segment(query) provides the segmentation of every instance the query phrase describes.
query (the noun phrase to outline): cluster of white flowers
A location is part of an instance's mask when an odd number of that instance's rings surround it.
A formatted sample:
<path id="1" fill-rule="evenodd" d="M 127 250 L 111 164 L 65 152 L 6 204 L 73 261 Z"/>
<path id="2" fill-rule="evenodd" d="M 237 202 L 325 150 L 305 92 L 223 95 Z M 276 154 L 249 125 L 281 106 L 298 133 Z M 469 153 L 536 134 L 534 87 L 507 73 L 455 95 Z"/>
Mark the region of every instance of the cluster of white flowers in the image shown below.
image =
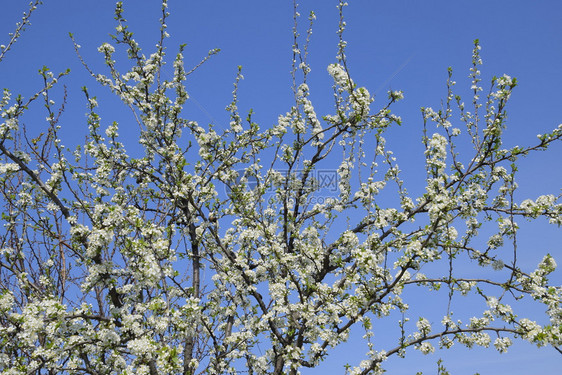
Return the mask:
<path id="1" fill-rule="evenodd" d="M 154 354 L 155 346 L 150 338 L 146 337 L 134 339 L 127 343 L 127 347 L 133 355 L 140 357 L 151 356 Z"/>
<path id="2" fill-rule="evenodd" d="M 353 85 L 353 83 L 349 77 L 347 72 L 345 71 L 344 67 L 339 64 L 330 64 L 327 69 L 329 74 L 334 80 L 334 84 L 338 87 L 346 90 L 350 89 Z"/>
<path id="3" fill-rule="evenodd" d="M 15 172 L 18 172 L 20 168 L 19 167 L 16 163 L 0 163 L 0 174 L 5 175 Z"/>
<path id="4" fill-rule="evenodd" d="M 4 291 L 0 296 L 0 311 L 2 312 L 6 312 L 12 309 L 14 303 L 14 299 L 13 294 L 9 291 Z"/>
<path id="5" fill-rule="evenodd" d="M 353 167 L 353 163 L 349 160 L 344 160 L 338 168 L 337 172 L 339 176 L 338 185 L 340 192 L 341 196 L 345 197 L 349 196 L 351 187 L 350 185 L 351 171 Z"/>
<path id="6" fill-rule="evenodd" d="M 494 342 L 494 347 L 501 353 L 505 353 L 512 344 L 512 342 L 510 338 L 506 337 L 498 337 Z"/>
<path id="7" fill-rule="evenodd" d="M 320 144 L 320 142 L 324 138 L 324 134 L 322 126 L 318 118 L 311 101 L 308 97 L 309 93 L 309 89 L 307 85 L 303 83 L 299 87 L 297 95 L 297 100 L 302 106 L 308 122 L 312 128 L 312 134 L 316 137 L 317 141 L 314 141 L 314 145 Z"/>
<path id="8" fill-rule="evenodd" d="M 422 337 L 426 336 L 430 333 L 432 329 L 431 325 L 427 319 L 425 318 L 418 318 L 420 319 L 416 322 L 416 326 L 419 332 L 419 335 Z"/>
<path id="9" fill-rule="evenodd" d="M 445 137 L 438 133 L 434 133 L 429 141 L 429 147 L 426 151 L 426 155 L 431 158 L 431 166 L 435 166 L 440 168 L 444 168 L 444 161 L 447 155 L 447 147 L 448 143 Z"/>
<path id="10" fill-rule="evenodd" d="M 435 350 L 435 349 L 431 343 L 426 341 L 425 341 L 415 348 L 417 348 L 421 352 L 424 354 L 430 354 L 434 352 Z"/>
<path id="11" fill-rule="evenodd" d="M 110 44 L 108 43 L 104 43 L 99 47 L 98 48 L 98 52 L 103 53 L 112 54 L 115 52 L 115 48 Z"/>
<path id="12" fill-rule="evenodd" d="M 354 198 L 362 201 L 364 205 L 369 206 L 372 202 L 374 197 L 386 186 L 386 180 L 377 181 L 373 181 L 372 177 L 369 177 L 369 182 L 361 183 L 360 188 L 354 193 Z"/>
<path id="13" fill-rule="evenodd" d="M 497 85 L 501 88 L 507 87 L 512 88 L 516 85 L 517 81 L 516 78 L 514 78 L 506 74 L 503 75 L 495 80 Z"/>
<path id="14" fill-rule="evenodd" d="M 374 99 L 366 88 L 361 87 L 354 90 L 352 96 L 352 106 L 353 112 L 352 116 L 359 116 L 363 118 L 370 114 L 370 106 Z"/>
<path id="15" fill-rule="evenodd" d="M 554 195 L 544 195 L 539 197 L 534 201 L 530 199 L 526 199 L 520 204 L 520 208 L 524 210 L 526 214 L 534 218 L 538 217 L 545 212 L 552 210 L 556 212 L 562 212 L 562 204 L 556 204 L 558 200 Z"/>

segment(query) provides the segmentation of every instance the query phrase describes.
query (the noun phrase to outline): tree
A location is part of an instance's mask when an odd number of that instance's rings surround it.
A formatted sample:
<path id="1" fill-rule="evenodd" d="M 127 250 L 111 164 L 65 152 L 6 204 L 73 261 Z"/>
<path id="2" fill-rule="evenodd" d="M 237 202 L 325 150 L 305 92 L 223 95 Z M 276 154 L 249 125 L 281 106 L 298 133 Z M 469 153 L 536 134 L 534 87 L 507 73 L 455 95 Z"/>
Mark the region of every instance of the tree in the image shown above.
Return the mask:
<path id="1" fill-rule="evenodd" d="M 351 374 L 382 374 L 386 358 L 407 355 L 412 347 L 430 354 L 436 345 L 449 349 L 454 343 L 507 350 L 515 337 L 562 351 L 561 288 L 549 284 L 548 277 L 557 268 L 553 257 L 547 254 L 535 270 L 522 269 L 517 262 L 517 219 L 547 218 L 552 224 L 561 225 L 562 209 L 558 195 L 545 195 L 518 203 L 515 199 L 517 158 L 547 148 L 562 138 L 562 125 L 525 147 L 502 147 L 509 97 L 518 81 L 506 75 L 492 79 L 488 94 L 482 97 L 480 43 L 474 42 L 471 76 L 472 98 L 467 106 L 455 92 L 451 69 L 447 83 L 448 94 L 440 111 L 423 108 L 426 185 L 424 194 L 413 197 L 406 189 L 397 162 L 385 143 L 385 131 L 402 121 L 389 108 L 404 95 L 399 91 L 390 91 L 386 102 L 373 110 L 374 97 L 352 80 L 345 54 L 343 2 L 339 3 L 340 18 L 337 61 L 328 66 L 334 89 L 334 112 L 319 118 L 309 97 L 307 51 L 314 14 L 304 40 L 298 35 L 296 4 L 292 78 L 295 104 L 273 127 L 262 129 L 248 113 L 245 121 L 237 108 L 241 70 L 235 81 L 228 128 L 202 126 L 184 117 L 183 107 L 188 99 L 185 82 L 190 74 L 183 66 L 183 45 L 173 60 L 174 76 L 166 80 L 161 73 L 166 59 L 167 0 L 162 0 L 159 40 L 153 53 L 146 57 L 128 27 L 121 2 L 115 8 L 116 30 L 113 41 L 99 47 L 109 73 L 97 74 L 75 49 L 89 73 L 131 109 L 131 124 L 102 123 L 96 98 L 84 87 L 90 133 L 81 147 L 70 151 L 59 137 L 65 96 L 57 107 L 51 92 L 65 74 L 40 70 L 45 86 L 28 100 L 4 90 L 1 106 L 0 142 L 3 225 L 0 265 L 0 367 L 3 373 L 166 374 L 230 373 L 293 374 L 316 366 L 356 329 L 363 330 L 366 352 L 362 359 L 353 359 L 346 371 Z M 410 315 L 407 292 L 427 289 L 443 296 L 449 302 L 441 323 Z M 373 338 L 376 320 L 390 317 L 400 332 L 390 346 L 381 349 Z M 41 133 L 39 126 L 28 129 L 21 119 L 31 106 L 42 99 L 47 112 L 48 131 Z M 519 317 L 520 306 L 534 300 L 545 306 L 549 324 L 538 325 L 534 316 Z M 40 1 L 35 1 L 1 51 L 0 62 L 11 49 Z M 475 303 L 467 318 L 452 313 L 461 296 L 486 303 L 483 310 Z M 115 56 L 116 48 L 125 47 L 130 66 L 124 69 Z M 138 138 L 131 142 L 132 123 L 138 125 Z M 213 276 L 204 284 L 202 272 Z M 493 266 L 482 278 L 481 268 Z M 447 372 L 439 360 L 439 373 Z"/>

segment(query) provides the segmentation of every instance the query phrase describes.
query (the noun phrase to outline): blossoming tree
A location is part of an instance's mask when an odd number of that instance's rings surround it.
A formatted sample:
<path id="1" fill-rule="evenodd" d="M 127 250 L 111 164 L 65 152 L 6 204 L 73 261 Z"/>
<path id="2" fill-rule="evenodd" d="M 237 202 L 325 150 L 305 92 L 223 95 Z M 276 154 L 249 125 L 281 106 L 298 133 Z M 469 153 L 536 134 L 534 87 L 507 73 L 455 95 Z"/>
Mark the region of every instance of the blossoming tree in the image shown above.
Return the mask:
<path id="1" fill-rule="evenodd" d="M 84 87 L 88 115 L 89 137 L 76 151 L 65 148 L 60 137 L 62 105 L 56 105 L 51 91 L 61 77 L 43 68 L 44 87 L 30 98 L 13 98 L 6 88 L 0 103 L 0 131 L 2 219 L 0 262 L 0 372 L 7 374 L 296 374 L 317 366 L 353 334 L 364 334 L 364 357 L 352 358 L 345 371 L 351 374 L 380 374 L 387 358 L 406 356 L 413 348 L 425 353 L 455 345 L 494 347 L 503 353 L 515 338 L 562 350 L 561 288 L 549 284 L 548 275 L 557 268 L 554 259 L 546 254 L 536 269 L 522 269 L 517 262 L 517 220 L 545 217 L 558 226 L 562 221 L 562 208 L 557 195 L 545 195 L 519 202 L 514 199 L 517 158 L 547 148 L 562 138 L 562 125 L 525 147 L 503 148 L 501 136 L 506 126 L 506 105 L 517 80 L 506 75 L 492 80 L 487 96 L 481 93 L 479 42 L 474 45 L 471 74 L 473 95 L 468 105 L 455 93 L 451 70 L 447 81 L 448 95 L 441 109 L 423 108 L 423 141 L 426 173 L 424 194 L 412 196 L 405 188 L 397 162 L 385 143 L 385 131 L 402 120 L 390 112 L 390 105 L 404 96 L 401 92 L 389 92 L 387 102 L 377 104 L 367 89 L 354 83 L 346 62 L 343 13 L 344 3 L 340 2 L 339 44 L 336 62 L 327 66 L 334 87 L 334 112 L 318 116 L 309 95 L 307 52 L 310 28 L 302 41 L 294 27 L 293 66 L 294 106 L 272 127 L 264 129 L 238 112 L 237 89 L 241 74 L 236 78 L 228 127 L 203 126 L 185 118 L 183 107 L 188 98 L 182 46 L 173 59 L 173 77 L 164 80 L 167 1 L 162 0 L 159 41 L 154 52 L 146 57 L 127 26 L 121 3 L 117 3 L 115 40 L 99 47 L 108 69 L 103 75 L 82 64 L 101 85 L 106 86 L 131 109 L 131 121 L 125 125 L 101 121 L 96 100 Z M 448 303 L 439 320 L 410 313 L 411 290 L 427 290 L 444 296 Z M 42 99 L 47 112 L 48 128 L 26 127 L 20 119 L 27 110 Z M 378 319 L 397 327 L 397 336 L 383 348 L 373 337 Z M 533 300 L 546 307 L 547 324 L 535 323 L 543 316 L 519 316 L 519 307 Z M 22 31 L 39 1 L 35 1 L 0 53 L 0 63 Z M 485 302 L 482 310 L 475 302 L 468 318 L 453 314 L 462 296 Z M 114 58 L 115 47 L 126 48 L 131 67 L 123 72 Z"/>

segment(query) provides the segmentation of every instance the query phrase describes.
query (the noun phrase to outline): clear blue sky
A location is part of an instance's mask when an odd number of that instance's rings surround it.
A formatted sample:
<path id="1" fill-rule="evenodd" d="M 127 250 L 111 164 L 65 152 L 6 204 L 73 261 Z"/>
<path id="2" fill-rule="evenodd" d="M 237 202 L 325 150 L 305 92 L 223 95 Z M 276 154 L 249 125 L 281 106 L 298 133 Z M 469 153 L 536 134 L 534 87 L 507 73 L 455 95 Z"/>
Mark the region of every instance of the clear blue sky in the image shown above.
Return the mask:
<path id="1" fill-rule="evenodd" d="M 562 2 L 556 0 L 531 2 L 522 0 L 476 1 L 350 0 L 346 12 L 349 68 L 356 83 L 383 97 L 389 88 L 405 91 L 405 100 L 394 107 L 394 111 L 404 119 L 404 126 L 389 133 L 389 145 L 395 149 L 405 176 L 423 177 L 419 162 L 423 150 L 420 142 L 422 122 L 419 109 L 422 105 L 438 108 L 444 96 L 447 67 L 452 65 L 459 88 L 469 102 L 468 77 L 473 39 L 480 38 L 482 49 L 484 82 L 505 73 L 517 77 L 519 83 L 510 102 L 506 145 L 526 145 L 534 142 L 536 134 L 548 131 L 562 122 Z M 228 104 L 237 66 L 242 65 L 245 78 L 240 89 L 241 111 L 254 108 L 256 121 L 264 127 L 274 124 L 278 115 L 286 112 L 292 104 L 290 80 L 292 1 L 225 0 L 193 1 L 170 0 L 169 32 L 168 53 L 173 56 L 179 43 L 186 43 L 186 67 L 194 66 L 211 48 L 222 48 L 221 52 L 194 74 L 188 82 L 188 91 L 195 100 L 187 108 L 188 117 L 203 123 L 224 124 L 228 118 L 223 108 Z M 71 68 L 71 76 L 65 79 L 69 95 L 68 109 L 61 122 L 69 137 L 68 145 L 79 141 L 86 127 L 84 101 L 79 87 L 86 85 L 99 97 L 103 119 L 128 121 L 121 107 L 85 73 L 74 53 L 68 32 L 74 33 L 84 57 L 96 69 L 103 72 L 102 60 L 96 49 L 101 43 L 110 41 L 108 34 L 113 31 L 113 1 L 45 0 L 32 19 L 32 25 L 0 66 L 0 85 L 27 96 L 42 85 L 37 70 L 45 64 L 55 72 Z M 562 363 L 562 357 L 552 349 L 536 350 L 530 344 L 521 344 L 504 356 L 489 351 L 456 349 L 422 358 L 417 353 L 405 360 L 393 359 L 389 364 L 390 374 L 414 374 L 418 364 L 428 373 L 436 373 L 435 361 L 442 356 L 452 373 L 463 374 L 555 374 Z M 300 9 L 303 16 L 301 33 L 305 32 L 307 14 L 313 8 L 317 16 L 310 49 L 312 99 L 320 114 L 331 113 L 332 95 L 326 66 L 334 61 L 338 17 L 335 0 L 303 0 Z M 562 144 L 555 149 L 522 160 L 518 181 L 521 187 L 518 199 L 533 198 L 543 193 L 558 193 L 562 184 L 560 167 Z M 543 223 L 524 227 L 519 239 L 519 246 L 529 267 L 536 264 L 548 250 L 562 266 L 561 234 L 559 228 L 547 227 Z M 125 14 L 146 54 L 150 54 L 157 38 L 159 11 L 159 0 L 124 0 Z M 3 45 L 28 1 L 9 1 L 2 4 L 0 14 L 0 40 Z M 323 370 L 304 374 L 342 374 L 341 364 L 360 356 L 352 342 L 326 362 Z"/>

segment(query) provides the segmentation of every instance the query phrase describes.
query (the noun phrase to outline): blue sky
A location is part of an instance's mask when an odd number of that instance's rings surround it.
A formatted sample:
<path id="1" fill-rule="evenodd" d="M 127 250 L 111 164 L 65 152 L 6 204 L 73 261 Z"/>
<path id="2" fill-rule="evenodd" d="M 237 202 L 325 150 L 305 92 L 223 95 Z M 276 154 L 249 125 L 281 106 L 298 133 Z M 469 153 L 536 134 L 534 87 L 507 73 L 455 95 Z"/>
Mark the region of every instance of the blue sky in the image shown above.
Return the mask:
<path id="1" fill-rule="evenodd" d="M 438 108 L 446 94 L 445 87 L 448 66 L 452 66 L 459 90 L 470 101 L 468 77 L 473 39 L 479 38 L 482 46 L 483 82 L 505 73 L 517 77 L 519 84 L 510 100 L 505 145 L 525 145 L 534 143 L 536 134 L 548 131 L 562 122 L 562 3 L 556 0 L 533 2 L 519 0 L 477 1 L 350 0 L 345 12 L 348 25 L 346 33 L 348 62 L 354 81 L 384 99 L 386 90 L 403 90 L 406 98 L 394 107 L 394 112 L 402 117 L 403 125 L 389 133 L 389 144 L 396 153 L 405 176 L 423 178 L 420 107 L 427 106 Z M 293 103 L 290 80 L 292 1 L 214 1 L 188 1 L 170 0 L 170 7 L 168 52 L 172 57 L 180 43 L 186 43 L 186 67 L 194 66 L 213 47 L 222 51 L 189 78 L 188 90 L 193 99 L 186 109 L 187 116 L 204 124 L 211 122 L 219 126 L 229 120 L 224 108 L 229 102 L 237 66 L 242 65 L 245 78 L 240 88 L 240 107 L 243 113 L 253 107 L 255 119 L 263 128 L 274 124 L 278 115 L 287 112 Z M 0 85 L 27 97 L 42 85 L 36 70 L 45 65 L 56 72 L 70 68 L 73 72 L 63 81 L 69 92 L 68 108 L 61 122 L 70 144 L 79 142 L 86 127 L 84 101 L 79 87 L 86 85 L 100 98 L 103 119 L 128 121 L 124 109 L 89 77 L 78 61 L 67 33 L 72 32 L 82 48 L 81 52 L 94 69 L 103 72 L 102 60 L 96 49 L 101 43 L 110 41 L 109 35 L 113 30 L 114 1 L 46 0 L 32 19 L 32 24 L 0 66 Z M 539 351 L 526 343 L 501 356 L 492 351 L 458 349 L 421 358 L 417 353 L 408 359 L 390 361 L 389 368 L 391 374 L 413 374 L 418 364 L 435 374 L 437 358 L 443 357 L 454 374 L 538 373 L 553 374 L 562 362 L 559 354 L 549 348 Z M 332 93 L 326 66 L 335 61 L 338 17 L 335 0 L 303 0 L 299 9 L 302 14 L 301 34 L 305 31 L 307 13 L 314 8 L 317 16 L 310 47 L 311 97 L 320 115 L 331 113 Z M 520 163 L 518 199 L 533 198 L 544 193 L 558 193 L 562 184 L 559 162 L 562 156 L 562 144 L 555 149 L 523 159 Z M 529 267 L 536 264 L 547 250 L 562 264 L 561 230 L 541 223 L 524 226 L 518 244 Z M 124 0 L 125 14 L 146 54 L 151 53 L 157 37 L 160 1 Z M 27 1 L 11 1 L 3 3 L 0 15 L 0 38 L 4 45 Z M 338 366 L 358 354 L 351 341 L 318 371 L 302 374 L 343 373 Z M 559 271 L 557 283 L 562 282 Z"/>

